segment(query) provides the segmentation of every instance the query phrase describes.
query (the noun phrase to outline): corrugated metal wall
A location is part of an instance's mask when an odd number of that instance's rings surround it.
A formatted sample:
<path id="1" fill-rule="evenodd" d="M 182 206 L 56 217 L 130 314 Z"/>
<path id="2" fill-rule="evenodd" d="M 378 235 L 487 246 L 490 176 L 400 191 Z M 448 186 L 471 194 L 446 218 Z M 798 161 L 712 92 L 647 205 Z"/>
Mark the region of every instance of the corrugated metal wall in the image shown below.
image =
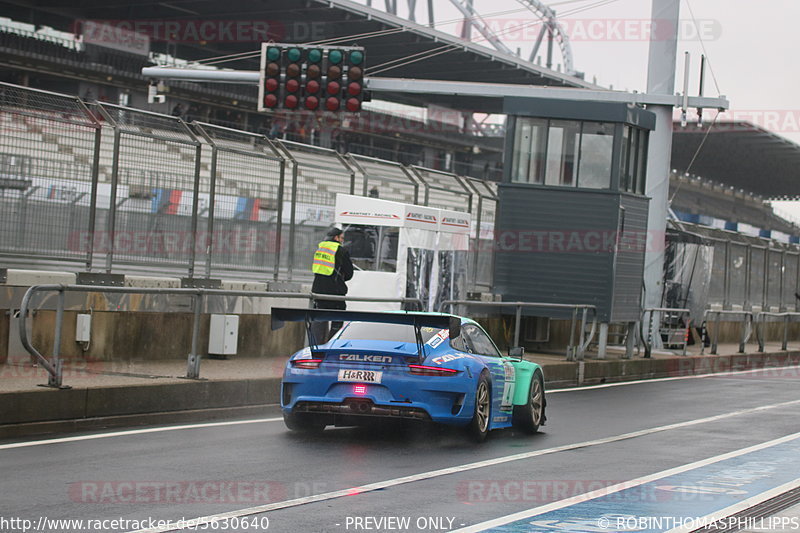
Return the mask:
<path id="1" fill-rule="evenodd" d="M 624 209 L 624 222 L 623 233 L 616 257 L 616 262 L 614 273 L 613 307 L 611 317 L 611 322 L 637 321 L 640 317 L 640 307 L 644 262 L 644 254 L 646 247 L 664 246 L 664 236 L 647 234 L 647 223 L 649 202 L 647 198 L 628 195 L 619 195 L 620 204 Z"/>
<path id="2" fill-rule="evenodd" d="M 574 189 L 534 187 L 514 184 L 501 184 L 499 188 L 500 205 L 497 227 L 497 243 L 495 273 L 496 291 L 502 294 L 504 301 L 523 301 L 596 305 L 600 321 L 638 321 L 645 247 L 647 240 L 646 228 L 648 203 L 646 198 L 601 191 Z M 622 227 L 620 207 L 624 207 L 624 235 L 617 244 L 617 232 Z M 566 316 L 547 311 L 548 316 Z"/>

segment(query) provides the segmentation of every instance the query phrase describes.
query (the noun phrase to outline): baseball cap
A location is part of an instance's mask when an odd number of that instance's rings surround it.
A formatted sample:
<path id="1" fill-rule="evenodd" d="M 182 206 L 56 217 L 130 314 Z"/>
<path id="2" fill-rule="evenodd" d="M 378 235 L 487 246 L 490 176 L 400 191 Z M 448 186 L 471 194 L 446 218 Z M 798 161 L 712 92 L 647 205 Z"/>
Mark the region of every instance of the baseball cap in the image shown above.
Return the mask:
<path id="1" fill-rule="evenodd" d="M 327 237 L 332 238 L 336 237 L 343 234 L 343 230 L 337 227 L 332 227 L 334 228 L 329 229 L 327 233 Z"/>

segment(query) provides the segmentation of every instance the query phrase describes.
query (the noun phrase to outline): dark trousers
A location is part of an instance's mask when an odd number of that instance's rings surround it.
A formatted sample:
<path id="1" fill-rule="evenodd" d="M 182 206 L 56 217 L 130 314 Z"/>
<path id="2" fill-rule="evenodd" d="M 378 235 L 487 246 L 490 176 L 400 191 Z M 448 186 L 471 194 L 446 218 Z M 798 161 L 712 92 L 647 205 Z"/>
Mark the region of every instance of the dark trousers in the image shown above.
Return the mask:
<path id="1" fill-rule="evenodd" d="M 340 321 L 334 321 L 332 322 L 314 322 L 311 327 L 315 342 L 318 344 L 325 344 L 344 324 Z M 312 308 L 319 309 L 346 310 L 346 302 L 342 301 L 318 300 L 314 300 Z"/>

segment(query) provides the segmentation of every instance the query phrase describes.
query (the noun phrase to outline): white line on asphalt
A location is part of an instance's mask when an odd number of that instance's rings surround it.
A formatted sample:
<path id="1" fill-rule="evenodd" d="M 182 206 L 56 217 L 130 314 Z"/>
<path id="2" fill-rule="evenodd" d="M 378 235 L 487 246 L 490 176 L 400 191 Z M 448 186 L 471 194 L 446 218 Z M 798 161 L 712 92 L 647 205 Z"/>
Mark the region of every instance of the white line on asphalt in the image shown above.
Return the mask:
<path id="1" fill-rule="evenodd" d="M 760 494 L 753 496 L 738 503 L 701 518 L 694 523 L 697 524 L 712 524 L 718 520 L 723 519 L 750 508 L 772 498 L 794 489 L 800 486 L 800 478 L 797 479 Z M 699 527 L 695 525 L 675 528 L 666 533 L 687 533 Z M 720 523 L 720 529 L 724 527 L 724 523 Z"/>
<path id="2" fill-rule="evenodd" d="M 614 436 L 496 458 L 430 471 L 345 489 L 257 506 L 214 515 L 210 515 L 189 520 L 194 526 L 214 523 L 224 519 L 229 519 L 277 510 L 371 492 L 414 482 L 421 481 L 443 476 L 555 453 L 611 443 L 670 430 L 692 426 L 777 408 L 800 404 L 800 399 L 786 402 L 745 409 L 718 415 L 646 429 Z M 172 527 L 154 528 L 137 530 L 130 533 L 160 533 L 170 531 L 180 531 L 188 527 Z"/>
<path id="3" fill-rule="evenodd" d="M 566 392 L 582 391 L 632 385 L 659 382 L 706 378 L 731 376 L 761 372 L 772 372 L 790 369 L 794 369 L 796 373 L 793 377 L 800 377 L 800 366 L 790 365 L 791 366 L 760 368 L 748 370 L 701 374 L 686 376 L 679 376 L 629 381 L 618 382 L 576 387 L 553 389 L 548 389 L 546 394 Z"/>
<path id="4" fill-rule="evenodd" d="M 552 511 L 560 509 L 641 485 L 646 483 L 736 457 L 800 438 L 800 433 L 795 433 L 774 440 L 677 467 L 593 491 L 541 506 L 455 530 L 449 533 L 477 533 L 494 527 L 498 527 L 509 523 L 534 517 Z"/>
<path id="5" fill-rule="evenodd" d="M 237 421 L 192 424 L 186 425 L 139 429 L 88 435 L 22 442 L 5 444 L 0 445 L 0 450 L 63 443 L 107 438 L 114 437 L 181 430 L 248 424 L 273 422 L 283 420 L 282 418 L 264 418 L 262 419 L 253 419 Z"/>
<path id="6" fill-rule="evenodd" d="M 275 422 L 283 419 L 282 418 L 254 419 L 237 421 L 171 426 L 86 435 L 82 436 L 30 441 L 0 445 L 0 450 L 87 440 L 151 433 L 189 429 L 245 424 Z M 547 394 L 564 392 L 583 391 L 621 386 L 659 382 L 744 374 L 766 371 L 773 371 L 789 369 L 796 369 L 800 376 L 800 366 L 784 366 L 741 371 L 734 371 L 722 373 L 715 373 L 686 376 L 681 376 L 621 382 L 559 389 L 548 390 Z"/>

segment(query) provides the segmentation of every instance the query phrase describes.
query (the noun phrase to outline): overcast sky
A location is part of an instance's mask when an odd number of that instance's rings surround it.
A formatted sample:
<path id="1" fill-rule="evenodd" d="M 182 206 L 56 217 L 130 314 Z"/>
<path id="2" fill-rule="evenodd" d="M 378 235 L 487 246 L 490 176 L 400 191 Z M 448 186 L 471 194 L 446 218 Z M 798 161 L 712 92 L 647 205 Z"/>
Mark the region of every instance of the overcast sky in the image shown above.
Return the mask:
<path id="1" fill-rule="evenodd" d="M 682 91 L 684 52 L 691 52 L 690 94 L 697 94 L 700 58 L 703 48 L 697 33 L 703 38 L 708 58 L 719 86 L 718 91 L 710 70 L 706 72 L 706 95 L 726 95 L 731 103 L 731 111 L 720 116 L 720 120 L 740 119 L 749 121 L 800 144 L 800 106 L 797 95 L 800 78 L 797 58 L 792 56 L 800 47 L 800 0 L 681 0 L 681 39 L 678 46 L 676 91 Z M 555 10 L 571 39 L 575 70 L 584 72 L 589 82 L 596 78 L 598 84 L 621 89 L 644 91 L 646 87 L 648 50 L 648 22 L 651 17 L 652 0 L 612 0 L 609 4 L 574 12 L 598 4 L 598 0 L 543 0 Z M 476 9 L 496 31 L 506 31 L 505 44 L 514 51 L 519 46 L 525 58 L 528 54 L 539 30 L 529 23 L 535 19 L 514 0 L 473 0 Z M 436 20 L 459 19 L 459 11 L 447 0 L 435 0 Z M 418 19 L 424 19 L 427 2 L 418 0 Z M 450 33 L 457 31 L 457 23 L 437 28 Z M 399 0 L 400 15 L 406 14 L 406 1 Z M 800 220 L 800 206 L 791 210 Z M 381 0 L 374 0 L 374 5 L 384 5 Z M 713 118 L 715 112 L 707 112 L 706 117 Z M 558 55 L 554 62 L 563 63 Z"/>

